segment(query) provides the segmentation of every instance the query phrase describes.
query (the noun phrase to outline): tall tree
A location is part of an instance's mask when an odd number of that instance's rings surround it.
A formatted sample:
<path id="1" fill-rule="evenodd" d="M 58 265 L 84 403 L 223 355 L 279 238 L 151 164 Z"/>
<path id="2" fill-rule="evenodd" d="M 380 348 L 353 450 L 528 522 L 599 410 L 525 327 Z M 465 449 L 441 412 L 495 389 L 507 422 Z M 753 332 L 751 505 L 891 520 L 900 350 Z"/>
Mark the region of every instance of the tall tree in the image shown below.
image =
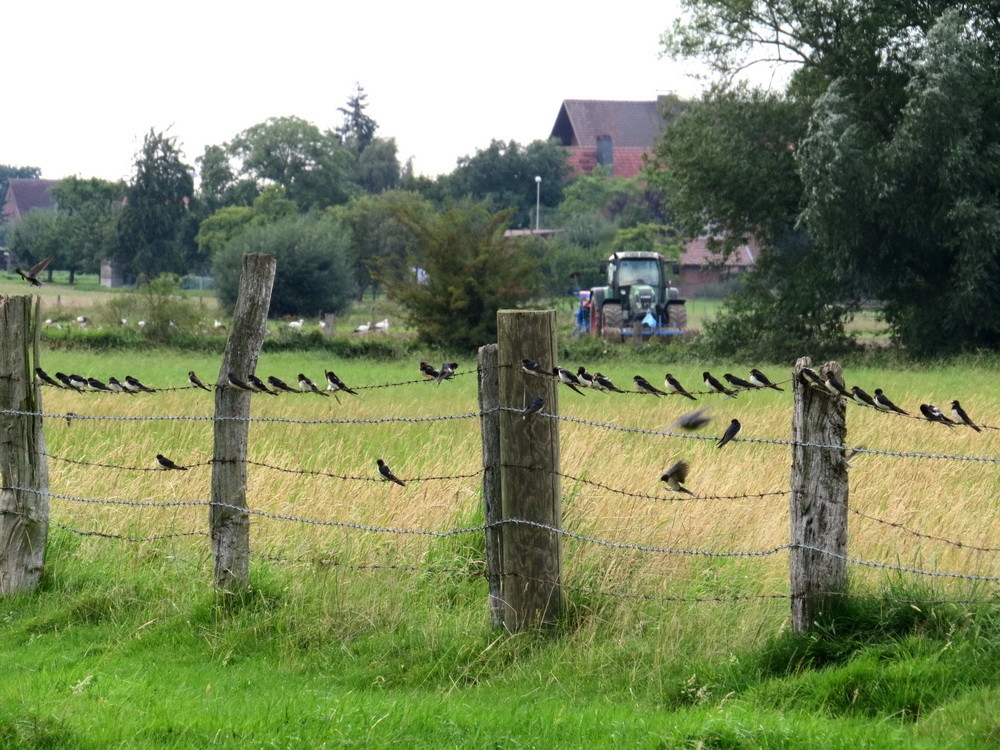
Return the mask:
<path id="1" fill-rule="evenodd" d="M 184 273 L 187 253 L 191 248 L 186 246 L 190 225 L 187 221 L 193 195 L 193 170 L 182 161 L 182 155 L 176 144 L 176 139 L 151 129 L 146 136 L 142 147 L 134 162 L 135 172 L 125 191 L 126 204 L 120 214 L 114 257 L 135 273 L 151 279 L 165 272 Z"/>
<path id="2" fill-rule="evenodd" d="M 374 140 L 378 125 L 367 113 L 367 95 L 360 83 L 356 82 L 354 92 L 349 98 L 345 107 L 337 108 L 344 117 L 343 123 L 337 130 L 343 139 L 345 145 L 357 156 L 363 153 Z"/>

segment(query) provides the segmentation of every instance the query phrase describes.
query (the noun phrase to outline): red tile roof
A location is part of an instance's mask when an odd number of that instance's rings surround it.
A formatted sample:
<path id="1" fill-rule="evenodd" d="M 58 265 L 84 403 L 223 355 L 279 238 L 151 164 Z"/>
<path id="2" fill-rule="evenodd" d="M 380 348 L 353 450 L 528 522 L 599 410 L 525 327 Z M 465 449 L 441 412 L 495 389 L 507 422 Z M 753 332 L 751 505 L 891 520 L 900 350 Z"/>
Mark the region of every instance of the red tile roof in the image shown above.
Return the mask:
<path id="1" fill-rule="evenodd" d="M 701 237 L 687 242 L 681 255 L 680 262 L 681 266 L 694 266 L 723 265 L 727 268 L 734 269 L 748 269 L 755 265 L 759 252 L 759 247 L 753 239 L 749 243 L 740 245 L 722 264 L 720 254 L 709 250 L 709 238 Z"/>
<path id="2" fill-rule="evenodd" d="M 59 180 L 43 179 L 13 178 L 8 181 L 6 201 L 3 207 L 3 217 L 5 221 L 15 221 L 23 217 L 32 209 L 49 209 L 55 207 L 55 202 L 49 191 Z"/>

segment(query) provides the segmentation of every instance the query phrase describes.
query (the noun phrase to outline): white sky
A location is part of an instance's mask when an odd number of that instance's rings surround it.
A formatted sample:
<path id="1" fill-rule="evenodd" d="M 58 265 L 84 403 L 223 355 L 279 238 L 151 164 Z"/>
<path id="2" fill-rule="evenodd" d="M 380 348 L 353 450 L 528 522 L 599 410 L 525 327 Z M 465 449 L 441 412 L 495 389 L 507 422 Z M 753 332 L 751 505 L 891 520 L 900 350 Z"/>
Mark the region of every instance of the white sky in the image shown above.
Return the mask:
<path id="1" fill-rule="evenodd" d="M 491 3 L 445 0 L 410 2 L 288 0 L 284 2 L 210 0 L 53 2 L 10 2 L 3 12 L 5 76 L 0 118 L 0 164 L 40 167 L 47 179 L 73 175 L 114 179 L 130 177 L 133 157 L 151 126 L 176 137 L 190 165 L 207 145 L 224 143 L 242 130 L 273 116 L 299 116 L 325 129 L 341 125 L 340 112 L 358 80 L 368 95 L 368 112 L 379 124 L 378 136 L 396 138 L 401 163 L 412 156 L 417 173 L 432 175 L 451 172 L 458 158 L 486 147 L 493 138 L 527 143 L 548 136 L 563 98 L 653 100 L 659 92 L 695 96 L 701 89 L 680 64 L 659 57 L 659 37 L 678 13 L 678 0 L 619 0 L 594 4 L 515 0 Z"/>

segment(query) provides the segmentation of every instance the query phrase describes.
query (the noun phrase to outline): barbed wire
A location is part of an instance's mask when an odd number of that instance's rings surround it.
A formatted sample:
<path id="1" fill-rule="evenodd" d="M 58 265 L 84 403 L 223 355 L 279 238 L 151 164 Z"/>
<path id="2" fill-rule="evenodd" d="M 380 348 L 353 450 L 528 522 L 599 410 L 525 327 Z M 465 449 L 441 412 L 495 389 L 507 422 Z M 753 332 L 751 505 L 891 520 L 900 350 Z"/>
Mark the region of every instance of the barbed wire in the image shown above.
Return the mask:
<path id="1" fill-rule="evenodd" d="M 190 537 L 196 536 L 208 538 L 211 534 L 203 531 L 179 532 L 142 537 L 133 537 L 125 535 L 91 530 L 80 530 L 50 519 L 48 524 L 79 536 L 104 538 L 135 543 L 145 543 L 175 538 Z"/>
<path id="2" fill-rule="evenodd" d="M 275 417 L 202 416 L 192 415 L 146 416 L 82 415 L 72 412 L 62 414 L 10 409 L 0 409 L 0 415 L 7 414 L 17 416 L 34 416 L 48 419 L 102 421 L 195 421 L 210 422 L 225 421 L 255 423 L 283 423 L 316 425 L 321 424 L 366 424 L 435 422 L 482 417 L 489 414 L 492 410 L 484 412 L 479 411 L 457 414 L 422 417 L 400 417 L 337 419 L 302 419 Z"/>

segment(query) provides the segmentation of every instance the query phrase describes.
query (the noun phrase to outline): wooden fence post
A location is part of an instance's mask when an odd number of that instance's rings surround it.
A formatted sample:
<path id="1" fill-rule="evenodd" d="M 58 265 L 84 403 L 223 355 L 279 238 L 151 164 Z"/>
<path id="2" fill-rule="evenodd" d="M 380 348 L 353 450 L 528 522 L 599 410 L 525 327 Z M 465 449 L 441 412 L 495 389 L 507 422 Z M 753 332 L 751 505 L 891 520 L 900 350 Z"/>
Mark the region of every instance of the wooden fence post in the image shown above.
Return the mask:
<path id="1" fill-rule="evenodd" d="M 0 467 L 4 488 L 0 493 L 0 595 L 30 592 L 37 588 L 43 569 L 49 518 L 49 483 L 41 416 L 0 414 Z M 0 296 L 0 409 L 40 413 L 42 409 L 41 393 L 33 369 L 39 362 L 40 326 L 40 297 L 26 296 Z M 21 487 L 28 491 L 15 490 L 11 487 Z"/>
<path id="2" fill-rule="evenodd" d="M 561 505 L 559 469 L 559 431 L 557 420 L 536 418 L 526 419 L 514 412 L 502 411 L 500 417 L 501 492 L 503 521 L 517 519 L 561 529 Z M 558 532 L 524 523 L 502 523 L 501 530 L 503 625 L 510 631 L 554 624 L 562 610 L 560 575 L 561 536 Z M 546 413 L 557 414 L 557 390 L 555 379 L 529 376 L 521 368 L 522 357 L 532 359 L 551 371 L 556 359 L 555 311 L 503 310 L 498 312 L 498 354 L 500 405 L 521 408 L 536 397 L 542 397 Z"/>
<path id="3" fill-rule="evenodd" d="M 819 617 L 847 588 L 846 562 L 842 557 L 847 551 L 848 484 L 846 463 L 841 451 L 807 446 L 802 444 L 843 445 L 846 438 L 845 399 L 804 384 L 800 376 L 801 368 L 810 366 L 811 359 L 805 356 L 796 362 L 793 384 L 793 421 L 792 425 L 793 457 L 791 479 L 790 520 L 791 524 L 790 583 L 792 626 L 795 632 L 803 632 L 811 628 Z M 820 372 L 831 372 L 842 382 L 842 368 L 838 362 L 827 362 Z"/>
<path id="4" fill-rule="evenodd" d="M 266 331 L 266 324 L 276 264 L 275 258 L 260 254 L 245 254 L 237 302 L 215 391 L 214 447 L 212 470 L 212 501 L 209 518 L 214 564 L 214 575 L 216 588 L 227 593 L 235 593 L 249 585 L 249 538 L 250 525 L 246 499 L 246 462 L 251 396 L 249 392 L 228 386 L 227 376 L 230 372 L 243 379 L 255 370 Z"/>
<path id="5" fill-rule="evenodd" d="M 335 336 L 336 314 L 329 313 L 324 316 L 324 324 L 322 333 L 324 338 L 332 338 Z"/>
<path id="6" fill-rule="evenodd" d="M 483 477 L 483 504 L 484 510 L 486 574 L 489 590 L 488 606 L 492 628 L 503 628 L 503 605 L 501 587 L 502 556 L 501 547 L 501 529 L 496 525 L 502 517 L 502 508 L 500 466 L 500 433 L 498 349 L 498 344 L 489 344 L 478 349 L 478 388 L 481 423 Z"/>

